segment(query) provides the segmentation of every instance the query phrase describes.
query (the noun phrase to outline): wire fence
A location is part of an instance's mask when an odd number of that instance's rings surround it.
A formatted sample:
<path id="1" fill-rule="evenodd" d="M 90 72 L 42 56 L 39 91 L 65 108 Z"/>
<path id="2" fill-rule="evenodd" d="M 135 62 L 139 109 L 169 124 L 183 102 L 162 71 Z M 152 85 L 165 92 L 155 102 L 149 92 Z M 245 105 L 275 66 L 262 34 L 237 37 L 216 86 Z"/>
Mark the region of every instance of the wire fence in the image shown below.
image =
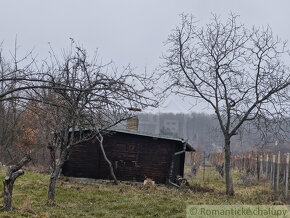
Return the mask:
<path id="1" fill-rule="evenodd" d="M 191 154 L 187 154 L 185 165 L 184 177 L 193 184 L 205 185 L 216 181 L 222 179 L 222 178 L 216 170 L 215 165 L 214 167 L 210 160 L 210 155 L 205 153 L 206 152 L 195 152 Z"/>
<path id="2" fill-rule="evenodd" d="M 198 170 L 199 170 L 201 162 L 202 157 L 201 153 L 197 152 L 188 152 L 186 157 L 185 168 L 185 176 L 188 177 L 192 178 L 196 176 Z"/>
<path id="3" fill-rule="evenodd" d="M 231 160 L 231 164 L 232 168 L 241 172 L 248 176 L 256 177 L 257 181 L 264 179 L 271 182 L 271 186 L 274 191 L 282 195 L 287 199 L 289 199 L 289 182 L 290 178 L 289 171 L 289 165 L 290 153 L 281 153 L 280 151 L 275 153 L 268 152 L 260 153 L 251 152 L 238 155 L 232 155 Z M 213 153 L 210 157 L 210 161 L 215 167 L 218 172 L 223 176 L 224 172 L 224 153 Z"/>

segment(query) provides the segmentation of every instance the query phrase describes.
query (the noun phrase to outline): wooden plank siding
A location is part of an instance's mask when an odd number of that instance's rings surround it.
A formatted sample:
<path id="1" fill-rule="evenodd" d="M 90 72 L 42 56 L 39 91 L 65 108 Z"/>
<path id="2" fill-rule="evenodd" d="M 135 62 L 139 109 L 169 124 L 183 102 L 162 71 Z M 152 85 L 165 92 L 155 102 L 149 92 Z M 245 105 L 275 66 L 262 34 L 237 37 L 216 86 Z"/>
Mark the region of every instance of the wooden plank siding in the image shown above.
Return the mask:
<path id="1" fill-rule="evenodd" d="M 183 150 L 183 144 L 177 141 L 143 136 L 117 132 L 104 137 L 104 148 L 109 159 L 114 167 L 115 174 L 118 180 L 129 181 L 138 181 L 142 182 L 147 177 L 152 179 L 157 183 L 167 183 L 169 177 L 172 160 L 174 161 L 174 166 L 172 178 L 173 180 L 178 175 L 183 176 L 184 160 L 184 153 L 174 157 L 174 153 Z M 110 177 L 109 168 L 103 157 L 98 144 L 92 141 L 85 144 L 81 144 L 74 147 L 71 151 L 68 160 L 65 162 L 62 173 L 66 176 L 91 178 L 100 179 L 111 179 Z"/>

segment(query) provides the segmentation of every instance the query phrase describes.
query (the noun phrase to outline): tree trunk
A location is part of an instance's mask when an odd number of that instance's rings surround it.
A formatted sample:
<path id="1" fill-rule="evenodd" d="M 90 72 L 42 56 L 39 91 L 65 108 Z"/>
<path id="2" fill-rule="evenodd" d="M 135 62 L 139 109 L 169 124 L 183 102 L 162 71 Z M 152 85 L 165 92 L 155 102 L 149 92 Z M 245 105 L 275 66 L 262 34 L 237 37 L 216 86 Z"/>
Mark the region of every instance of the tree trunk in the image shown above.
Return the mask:
<path id="1" fill-rule="evenodd" d="M 103 145 L 103 137 L 99 132 L 99 136 L 98 139 L 102 153 L 104 158 L 108 164 L 110 169 L 110 174 L 114 181 L 114 184 L 117 185 L 118 185 L 118 181 L 114 173 L 114 170 L 112 164 L 108 158 L 107 158 Z"/>
<path id="2" fill-rule="evenodd" d="M 59 176 L 61 172 L 62 168 L 67 156 L 67 150 L 63 150 L 61 154 L 58 161 L 54 160 L 51 161 L 52 167 L 52 168 L 49 185 L 48 196 L 48 203 L 52 205 L 55 199 L 55 193 L 56 183 Z M 50 148 L 51 156 L 51 157 L 56 158 L 55 154 L 55 150 Z"/>
<path id="3" fill-rule="evenodd" d="M 230 143 L 230 139 L 227 137 L 225 137 L 225 148 L 224 146 L 225 152 L 225 170 L 226 188 L 226 194 L 232 196 L 234 195 L 234 191 L 232 178 L 231 171 L 231 158 Z"/>
<path id="4" fill-rule="evenodd" d="M 56 169 L 51 173 L 49 185 L 48 195 L 48 199 L 49 203 L 53 203 L 55 198 L 55 190 L 57 178 L 59 174 L 56 172 L 58 172 L 60 171 Z M 58 165 L 57 168 L 59 168 Z"/>
<path id="5" fill-rule="evenodd" d="M 3 205 L 3 210 L 6 211 L 10 211 L 11 209 L 12 200 L 12 196 L 14 181 L 10 179 L 11 178 L 6 176 L 4 180 L 3 179 L 4 188 Z M 22 171 L 21 175 L 25 174 L 24 173 L 24 171 Z"/>
<path id="6" fill-rule="evenodd" d="M 28 155 L 22 159 L 19 163 L 15 165 L 9 166 L 7 171 L 6 176 L 3 181 L 4 188 L 3 205 L 3 210 L 6 211 L 11 211 L 12 199 L 13 186 L 16 179 L 20 176 L 24 174 L 24 171 L 20 169 L 24 166 L 24 165 L 30 161 L 31 161 L 31 157 Z"/>

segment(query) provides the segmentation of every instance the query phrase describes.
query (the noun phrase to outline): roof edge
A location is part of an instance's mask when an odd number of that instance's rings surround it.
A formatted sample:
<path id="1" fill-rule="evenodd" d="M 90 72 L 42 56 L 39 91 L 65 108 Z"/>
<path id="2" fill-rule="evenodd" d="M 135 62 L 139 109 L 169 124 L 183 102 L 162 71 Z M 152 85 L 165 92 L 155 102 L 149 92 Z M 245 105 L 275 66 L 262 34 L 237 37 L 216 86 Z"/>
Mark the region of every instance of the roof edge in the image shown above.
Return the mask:
<path id="1" fill-rule="evenodd" d="M 117 132 L 126 134 L 130 134 L 142 136 L 156 138 L 168 140 L 177 141 L 181 143 L 186 145 L 186 151 L 196 151 L 187 141 L 187 140 L 182 139 L 182 138 L 166 136 L 143 133 L 138 132 L 136 131 L 120 129 L 109 129 L 109 131 L 113 132 Z"/>

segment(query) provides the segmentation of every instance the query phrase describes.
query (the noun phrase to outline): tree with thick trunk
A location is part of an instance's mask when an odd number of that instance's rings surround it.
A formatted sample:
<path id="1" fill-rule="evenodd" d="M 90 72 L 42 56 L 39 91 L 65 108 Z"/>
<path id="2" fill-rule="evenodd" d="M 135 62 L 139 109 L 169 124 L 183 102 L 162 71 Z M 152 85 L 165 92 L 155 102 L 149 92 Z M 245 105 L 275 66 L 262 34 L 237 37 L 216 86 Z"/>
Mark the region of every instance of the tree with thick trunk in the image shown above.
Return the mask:
<path id="1" fill-rule="evenodd" d="M 60 176 L 61 170 L 65 161 L 67 157 L 67 151 L 65 148 L 60 155 L 58 160 L 56 160 L 56 146 L 50 146 L 49 144 L 48 149 L 50 150 L 51 166 L 50 164 L 51 170 L 50 178 L 49 182 L 48 199 L 48 204 L 53 206 L 55 198 L 55 194 L 56 182 L 59 176 Z"/>
<path id="2" fill-rule="evenodd" d="M 230 139 L 226 138 L 225 141 L 224 151 L 225 155 L 224 166 L 225 171 L 226 187 L 226 193 L 229 195 L 234 195 L 234 190 L 232 178 L 231 171 L 231 164 L 230 162 L 231 158 L 230 143 Z"/>
<path id="3" fill-rule="evenodd" d="M 15 41 L 15 52 L 12 56 L 11 60 L 3 59 L 2 44 L 0 44 L 0 103 L 17 99 L 23 105 L 29 101 L 34 102 L 38 108 L 33 108 L 33 111 L 48 128 L 53 134 L 56 141 L 49 146 L 52 159 L 50 181 L 48 195 L 49 202 L 54 202 L 56 182 L 60 174 L 65 161 L 67 160 L 70 149 L 76 144 L 80 144 L 89 140 L 96 136 L 98 132 L 107 129 L 132 116 L 128 108 L 135 107 L 143 108 L 149 106 L 156 106 L 157 101 L 153 100 L 152 94 L 154 81 L 149 74 L 135 74 L 129 65 L 120 70 L 111 62 L 103 64 L 97 60 L 98 54 L 89 59 L 85 49 L 78 45 L 72 40 L 71 47 L 66 51 L 62 59 L 58 59 L 55 53 L 51 49 L 50 58 L 51 62 L 45 60 L 39 67 L 35 58 L 28 59 L 32 54 L 30 51 L 25 57 L 17 58 L 17 47 Z M 13 184 L 16 178 L 22 174 L 22 171 L 18 171 L 4 179 L 8 193 L 12 192 Z M 102 150 L 104 157 L 106 157 L 104 147 Z"/>
<path id="4" fill-rule="evenodd" d="M 14 183 L 18 177 L 24 174 L 24 171 L 20 169 L 30 161 L 31 161 L 31 159 L 30 155 L 26 155 L 20 162 L 15 165 L 9 166 L 7 170 L 6 175 L 3 181 L 4 188 L 3 201 L 3 210 L 6 211 L 10 211 L 11 209 L 12 201 L 12 197 L 13 187 Z"/>
<path id="5" fill-rule="evenodd" d="M 274 36 L 270 28 L 247 28 L 238 22 L 238 16 L 231 15 L 225 22 L 215 14 L 207 25 L 199 28 L 192 15 L 181 15 L 181 24 L 169 35 L 167 43 L 168 47 L 167 53 L 164 57 L 164 62 L 161 74 L 167 81 L 166 91 L 182 96 L 188 101 L 192 101 L 192 106 L 201 103 L 208 106 L 214 112 L 219 123 L 219 128 L 224 137 L 225 169 L 226 191 L 227 195 L 234 195 L 233 183 L 231 173 L 231 140 L 233 136 L 237 135 L 246 124 L 256 120 L 263 120 L 281 121 L 283 117 L 290 114 L 290 100 L 289 95 L 290 79 L 289 66 L 283 62 L 289 58 L 287 43 Z"/>
<path id="6" fill-rule="evenodd" d="M 47 70 L 47 78 L 51 78 L 50 83 L 52 88 L 39 91 L 33 90 L 30 96 L 35 96 L 35 101 L 39 101 L 40 109 L 38 114 L 45 122 L 53 134 L 54 141 L 49 146 L 51 157 L 51 170 L 48 197 L 49 203 L 53 202 L 55 198 L 55 189 L 57 180 L 61 173 L 63 165 L 69 157 L 70 150 L 76 145 L 79 145 L 95 138 L 99 139 L 102 152 L 105 159 L 110 167 L 110 171 L 116 185 L 118 182 L 113 170 L 112 164 L 106 155 L 103 145 L 103 138 L 102 134 L 106 133 L 106 130 L 131 117 L 133 113 L 127 108 L 137 107 L 143 108 L 149 106 L 156 106 L 156 101 L 149 95 L 153 89 L 148 76 L 134 74 L 129 66 L 125 68 L 122 72 L 118 72 L 110 63 L 103 65 L 97 62 L 97 58 L 89 59 L 86 50 L 77 45 L 72 42 L 72 47 L 68 50 L 63 59 L 58 59 L 53 55 L 52 62 Z"/>

